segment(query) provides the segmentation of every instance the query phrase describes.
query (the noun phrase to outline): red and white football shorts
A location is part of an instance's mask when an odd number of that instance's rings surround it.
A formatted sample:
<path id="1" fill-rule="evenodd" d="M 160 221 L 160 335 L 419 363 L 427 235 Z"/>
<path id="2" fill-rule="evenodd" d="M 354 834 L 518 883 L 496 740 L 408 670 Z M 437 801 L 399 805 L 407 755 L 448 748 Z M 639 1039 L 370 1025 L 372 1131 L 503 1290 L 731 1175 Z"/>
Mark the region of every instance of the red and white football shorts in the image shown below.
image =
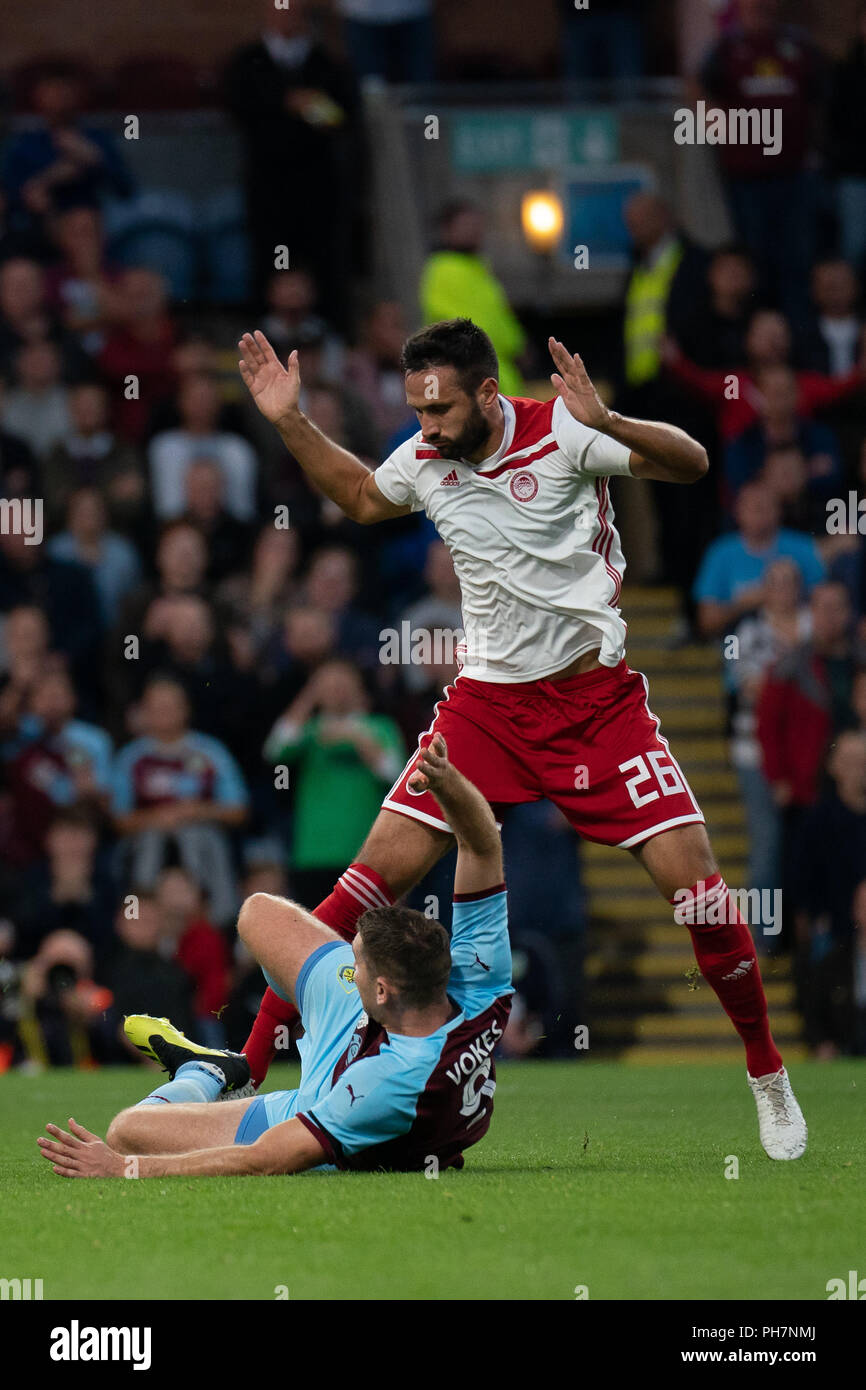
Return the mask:
<path id="1" fill-rule="evenodd" d="M 599 668 L 563 679 L 503 684 L 458 677 L 437 705 L 433 725 L 418 741 L 421 748 L 438 731 L 445 737 L 451 762 L 484 793 L 497 815 L 508 806 L 546 798 L 559 807 L 581 838 L 628 849 L 669 828 L 705 821 L 700 809 L 647 704 L 647 679 L 622 661 L 614 668 Z M 382 804 L 386 808 L 448 831 L 439 806 L 430 792 L 413 793 L 406 784 L 418 758 L 415 752 Z"/>

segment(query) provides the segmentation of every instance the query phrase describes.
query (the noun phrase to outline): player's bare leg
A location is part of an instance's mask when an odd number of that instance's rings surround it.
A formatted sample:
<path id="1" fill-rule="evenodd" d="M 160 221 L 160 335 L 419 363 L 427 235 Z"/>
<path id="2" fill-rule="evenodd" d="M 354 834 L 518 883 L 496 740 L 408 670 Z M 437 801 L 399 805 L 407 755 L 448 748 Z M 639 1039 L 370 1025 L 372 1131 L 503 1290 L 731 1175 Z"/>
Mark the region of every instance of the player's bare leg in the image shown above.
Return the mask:
<path id="1" fill-rule="evenodd" d="M 670 902 L 677 891 L 713 877 L 719 871 L 705 827 L 701 824 L 693 824 L 664 831 L 638 845 L 631 851 L 647 871 L 661 894 Z"/>
<path id="2" fill-rule="evenodd" d="M 412 889 L 452 847 L 454 837 L 422 822 L 389 810 L 381 810 L 358 855 L 360 862 L 373 868 L 390 884 L 397 899 Z"/>
<path id="3" fill-rule="evenodd" d="M 189 1103 L 137 1106 L 121 1111 L 111 1123 L 106 1134 L 106 1143 L 119 1153 L 180 1153 L 202 1148 L 219 1147 L 233 1143 L 243 1115 L 256 1098 L 210 1103 Z"/>
<path id="4" fill-rule="evenodd" d="M 744 1043 L 746 1051 L 748 1079 L 758 1110 L 761 1143 L 770 1157 L 780 1159 L 798 1158 L 806 1150 L 807 1128 L 770 1030 L 766 1003 L 757 956 L 749 926 L 740 915 L 720 874 L 704 825 L 696 824 L 671 829 L 647 840 L 632 851 L 646 869 L 661 893 L 676 906 L 676 918 L 688 927 L 701 973 L 712 987 Z"/>

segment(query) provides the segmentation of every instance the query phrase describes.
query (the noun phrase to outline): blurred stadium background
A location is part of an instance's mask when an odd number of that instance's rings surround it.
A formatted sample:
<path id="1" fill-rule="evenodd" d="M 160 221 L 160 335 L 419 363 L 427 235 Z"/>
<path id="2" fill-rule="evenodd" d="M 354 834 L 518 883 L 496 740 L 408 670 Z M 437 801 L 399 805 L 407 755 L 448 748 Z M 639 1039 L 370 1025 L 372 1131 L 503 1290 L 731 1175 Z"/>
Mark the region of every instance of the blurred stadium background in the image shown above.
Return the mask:
<path id="1" fill-rule="evenodd" d="M 124 1011 L 164 1012 L 216 1045 L 241 1046 L 263 986 L 231 926 L 241 896 L 261 887 L 316 904 L 351 858 L 454 666 L 382 664 L 380 631 L 408 621 L 413 632 L 459 628 L 459 598 L 449 560 L 426 521 L 415 517 L 364 533 L 319 498 L 244 397 L 235 366 L 239 331 L 261 325 L 281 352 L 299 348 L 307 414 L 372 465 L 410 433 L 397 363 L 403 336 L 430 319 L 468 313 L 492 334 L 510 394 L 550 395 L 545 340 L 552 331 L 581 353 L 604 396 L 628 413 L 680 422 L 709 447 L 710 477 L 690 490 L 629 481 L 614 496 L 630 571 L 623 597 L 631 664 L 649 676 L 652 705 L 699 798 L 728 884 L 784 894 L 778 932 L 758 934 L 775 1032 L 788 1057 L 866 1053 L 866 596 L 866 543 L 860 534 L 827 534 L 827 502 L 862 487 L 866 473 L 862 273 L 866 270 L 866 18 L 857 2 L 738 0 L 601 0 L 582 11 L 566 1 L 402 0 L 291 0 L 290 9 L 237 0 L 55 9 L 6 0 L 0 157 L 0 490 L 4 499 L 44 498 L 44 541 L 0 536 L 0 1068 L 130 1062 L 117 1026 Z M 505 1050 L 512 1055 L 574 1056 L 575 1027 L 589 1025 L 589 1055 L 648 1061 L 739 1058 L 739 1043 L 709 988 L 696 988 L 688 936 L 628 856 L 577 842 L 554 807 L 519 807 L 505 825 L 519 998 Z M 782 152 L 676 144 L 674 111 L 703 97 L 710 105 L 782 107 L 786 129 Z M 281 747 L 278 718 L 317 699 L 332 721 L 354 715 L 363 737 L 311 722 L 301 744 Z M 449 860 L 413 896 L 448 911 Z"/>

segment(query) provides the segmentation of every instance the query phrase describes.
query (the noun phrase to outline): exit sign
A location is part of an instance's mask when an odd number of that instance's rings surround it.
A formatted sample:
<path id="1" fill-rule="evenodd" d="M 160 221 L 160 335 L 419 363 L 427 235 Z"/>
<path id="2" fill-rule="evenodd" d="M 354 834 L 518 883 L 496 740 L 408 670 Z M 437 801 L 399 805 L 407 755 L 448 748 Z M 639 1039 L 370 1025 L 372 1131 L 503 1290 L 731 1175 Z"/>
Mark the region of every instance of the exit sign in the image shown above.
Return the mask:
<path id="1" fill-rule="evenodd" d="M 608 111 L 566 113 L 555 109 L 527 111 L 488 108 L 484 110 L 456 112 L 451 119 L 451 143 L 452 165 L 460 173 L 495 173 L 520 170 L 549 170 L 571 166 L 614 162 L 619 156 L 619 123 L 616 115 Z"/>

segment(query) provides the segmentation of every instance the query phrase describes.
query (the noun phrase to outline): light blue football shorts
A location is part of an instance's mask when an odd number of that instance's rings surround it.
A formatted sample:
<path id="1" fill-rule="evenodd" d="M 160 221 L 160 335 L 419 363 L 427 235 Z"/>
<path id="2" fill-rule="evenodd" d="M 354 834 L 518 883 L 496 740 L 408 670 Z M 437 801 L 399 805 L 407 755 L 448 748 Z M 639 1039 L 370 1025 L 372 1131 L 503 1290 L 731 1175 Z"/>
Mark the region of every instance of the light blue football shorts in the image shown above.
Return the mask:
<path id="1" fill-rule="evenodd" d="M 305 1031 L 298 1043 L 302 1067 L 299 1087 L 295 1090 L 270 1092 L 255 1099 L 244 1114 L 233 1141 L 238 1144 L 252 1144 L 266 1130 L 308 1109 L 330 1092 L 334 1068 L 348 1046 L 363 1009 L 354 980 L 354 954 L 351 946 L 341 941 L 328 941 L 312 952 L 299 972 L 296 988 L 296 1000 Z"/>

